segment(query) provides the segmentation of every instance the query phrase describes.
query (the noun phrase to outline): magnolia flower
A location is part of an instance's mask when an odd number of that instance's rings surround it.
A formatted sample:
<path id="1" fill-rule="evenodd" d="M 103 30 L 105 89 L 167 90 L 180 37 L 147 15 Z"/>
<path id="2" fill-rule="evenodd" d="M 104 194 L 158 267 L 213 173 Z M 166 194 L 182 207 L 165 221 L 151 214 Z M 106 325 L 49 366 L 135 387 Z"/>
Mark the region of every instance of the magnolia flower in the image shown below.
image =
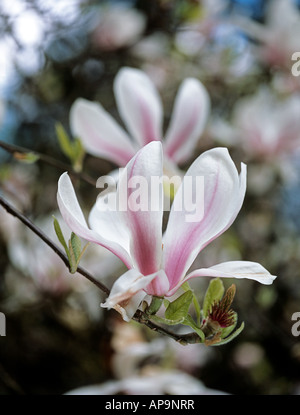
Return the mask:
<path id="1" fill-rule="evenodd" d="M 163 116 L 162 104 L 158 93 L 152 82 L 142 70 L 124 67 L 118 73 L 114 82 L 114 89 L 116 101 L 119 112 L 130 135 L 128 135 L 99 103 L 91 102 L 81 98 L 76 100 L 71 109 L 70 116 L 70 125 L 73 135 L 80 138 L 87 152 L 99 157 L 107 159 L 120 166 L 125 166 L 140 148 L 152 141 L 160 141 L 163 136 L 162 130 Z M 188 78 L 183 81 L 177 95 L 172 116 L 163 142 L 165 155 L 169 165 L 182 163 L 188 160 L 191 155 L 204 128 L 209 113 L 210 103 L 208 94 L 201 82 L 193 78 Z"/>
<path id="2" fill-rule="evenodd" d="M 300 149 L 300 121 L 299 117 L 300 107 L 300 95 L 296 93 L 280 99 L 272 90 L 265 86 L 258 89 L 254 95 L 242 98 L 236 103 L 230 124 L 220 120 L 212 124 L 212 134 L 224 143 L 234 145 L 241 145 L 250 157 L 260 159 L 266 161 L 277 161 L 288 155 L 292 155 L 295 151 Z"/>
<path id="3" fill-rule="evenodd" d="M 226 230 L 232 224 L 242 205 L 246 188 L 246 167 L 243 163 L 239 174 L 226 148 L 215 148 L 204 153 L 197 158 L 188 170 L 174 198 L 166 231 L 162 236 L 162 220 L 163 216 L 162 201 L 163 190 L 162 185 L 150 192 L 149 206 L 156 209 L 123 209 L 105 209 L 106 198 L 100 194 L 89 216 L 89 229 L 78 202 L 69 176 L 65 172 L 60 178 L 58 184 L 58 203 L 62 216 L 70 228 L 79 236 L 107 248 L 122 260 L 129 270 L 116 280 L 109 296 L 102 306 L 116 309 L 126 321 L 130 320 L 141 302 L 147 294 L 151 296 L 172 296 L 185 281 L 199 276 L 247 278 L 266 284 L 271 284 L 275 277 L 257 263 L 239 261 L 227 262 L 208 268 L 201 268 L 188 273 L 190 267 L 201 250 Z M 112 195 L 112 199 L 117 200 L 126 192 L 130 202 L 135 195 L 131 185 L 136 177 L 143 177 L 149 187 L 153 186 L 153 177 L 163 177 L 163 158 L 161 142 L 154 141 L 142 148 L 130 161 L 120 175 L 117 191 Z M 202 176 L 204 185 L 203 217 L 195 221 L 190 221 L 190 207 L 181 201 L 191 187 L 190 181 Z M 192 197 L 194 201 L 197 196 L 198 188 L 192 186 Z M 148 188 L 144 191 L 148 195 Z"/>
<path id="4" fill-rule="evenodd" d="M 266 159 L 277 159 L 286 154 L 292 154 L 295 150 L 300 148 L 300 122 L 299 118 L 300 106 L 300 94 L 295 94 L 291 95 L 284 99 L 279 99 L 269 88 L 261 87 L 254 96 L 239 100 L 234 111 L 233 122 L 237 129 L 237 133 L 244 142 L 244 147 L 253 155 Z"/>

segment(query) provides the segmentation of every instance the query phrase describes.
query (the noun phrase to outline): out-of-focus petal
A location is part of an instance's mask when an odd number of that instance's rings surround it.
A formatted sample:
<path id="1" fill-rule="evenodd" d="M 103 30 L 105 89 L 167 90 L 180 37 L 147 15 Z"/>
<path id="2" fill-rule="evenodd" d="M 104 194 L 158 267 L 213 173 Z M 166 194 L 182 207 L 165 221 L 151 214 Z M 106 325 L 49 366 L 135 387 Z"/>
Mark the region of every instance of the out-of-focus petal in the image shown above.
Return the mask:
<path id="1" fill-rule="evenodd" d="M 210 101 L 208 93 L 202 83 L 196 79 L 192 78 L 187 78 L 182 84 L 178 92 L 175 102 L 171 120 L 165 138 L 165 152 L 167 156 L 177 163 L 183 163 L 192 156 L 197 142 L 203 131 L 209 114 L 210 106 Z"/>
<path id="2" fill-rule="evenodd" d="M 115 79 L 114 86 L 114 90 L 119 112 L 128 130 L 139 145 L 143 146 L 148 143 L 155 140 L 161 140 L 162 136 L 162 122 L 163 112 L 160 97 L 152 82 L 145 73 L 137 69 L 125 67 L 119 71 Z"/>
<path id="3" fill-rule="evenodd" d="M 73 135 L 80 138 L 87 152 L 98 157 L 107 159 L 118 165 L 123 166 L 131 159 L 136 152 L 136 148 L 127 134 L 116 122 L 109 113 L 104 110 L 102 106 L 98 103 L 79 98 L 75 102 L 72 107 L 70 113 L 70 126 Z"/>
<path id="4" fill-rule="evenodd" d="M 120 206 L 122 218 L 126 224 L 131 233 L 130 252 L 136 267 L 144 275 L 148 275 L 160 269 L 162 252 L 162 227 L 163 205 L 163 192 L 162 179 L 160 185 L 159 182 L 163 175 L 162 168 L 163 164 L 162 159 L 162 148 L 161 143 L 154 141 L 143 147 L 127 165 L 120 177 L 118 188 L 118 198 L 121 202 Z"/>
<path id="5" fill-rule="evenodd" d="M 105 247 L 121 259 L 128 268 L 132 268 L 132 261 L 126 249 L 114 240 L 107 239 L 94 230 L 89 229 L 79 204 L 71 181 L 67 173 L 63 173 L 58 182 L 58 189 L 57 198 L 59 209 L 64 220 L 71 230 L 76 234 L 86 240 Z M 100 228 L 98 232 L 102 232 Z"/>
<path id="6" fill-rule="evenodd" d="M 242 164 L 240 176 L 226 148 L 217 148 L 208 151 L 199 156 L 191 166 L 185 176 L 182 183 L 175 196 L 169 218 L 167 229 L 164 236 L 163 265 L 170 282 L 171 289 L 179 284 L 198 254 L 204 247 L 221 234 L 232 224 L 242 205 L 246 188 L 246 166 Z"/>

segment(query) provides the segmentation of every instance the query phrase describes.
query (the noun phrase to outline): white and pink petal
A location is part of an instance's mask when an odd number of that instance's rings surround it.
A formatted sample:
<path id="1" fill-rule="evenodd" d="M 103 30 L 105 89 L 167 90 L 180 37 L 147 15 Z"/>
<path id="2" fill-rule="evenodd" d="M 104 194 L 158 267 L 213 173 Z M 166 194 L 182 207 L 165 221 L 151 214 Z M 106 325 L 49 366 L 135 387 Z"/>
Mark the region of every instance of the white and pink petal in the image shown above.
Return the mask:
<path id="1" fill-rule="evenodd" d="M 160 97 L 154 85 L 148 76 L 141 70 L 133 68 L 123 67 L 118 73 L 115 79 L 114 86 L 115 95 L 119 112 L 126 126 L 128 131 L 139 145 L 143 146 L 152 141 L 157 140 L 161 140 L 162 136 L 162 131 L 163 111 Z"/>
<path id="2" fill-rule="evenodd" d="M 129 230 L 131 235 L 130 244 L 130 252 L 136 268 L 140 270 L 142 274 L 148 275 L 160 269 L 162 252 L 162 228 L 163 206 L 163 190 L 162 179 L 157 187 L 152 185 L 154 178 L 158 182 L 162 178 L 163 172 L 162 149 L 161 143 L 154 141 L 142 148 L 128 164 L 121 175 L 119 180 L 117 197 L 121 202 L 122 207 L 120 213 L 124 222 Z"/>
<path id="3" fill-rule="evenodd" d="M 168 129 L 165 136 L 164 145 L 166 156 L 178 164 L 186 161 L 192 157 L 197 143 L 205 127 L 210 111 L 210 98 L 205 88 L 201 82 L 194 78 L 188 78 L 183 81 L 176 97 L 171 119 Z"/>
<path id="4" fill-rule="evenodd" d="M 128 268 L 131 268 L 133 264 L 127 249 L 114 239 L 107 239 L 111 236 L 105 232 L 105 236 L 101 234 L 101 229 L 94 230 L 89 228 L 87 224 L 79 204 L 71 181 L 67 173 L 63 173 L 58 182 L 58 187 L 57 198 L 59 209 L 64 220 L 71 230 L 80 237 L 86 240 L 97 244 L 106 248 L 120 258 Z M 111 225 L 113 226 L 112 222 L 114 218 L 110 215 L 106 219 L 111 221 Z"/>
<path id="5" fill-rule="evenodd" d="M 98 157 L 104 158 L 120 166 L 124 166 L 133 156 L 136 153 L 137 149 L 127 134 L 103 107 L 98 103 L 79 98 L 73 103 L 70 113 L 70 126 L 73 136 L 80 138 L 84 147 L 88 153 Z"/>
<path id="6" fill-rule="evenodd" d="M 213 266 L 208 268 L 204 268 L 195 270 L 190 273 L 185 277 L 183 282 L 187 281 L 193 278 L 200 277 L 229 278 L 246 279 L 253 280 L 265 285 L 270 285 L 277 277 L 273 275 L 260 264 L 256 262 L 246 261 L 228 261 Z M 175 289 L 172 291 L 175 292 Z M 172 293 L 168 294 L 171 295 Z"/>
<path id="7" fill-rule="evenodd" d="M 197 158 L 184 176 L 182 184 L 176 193 L 170 214 L 167 228 L 163 240 L 164 245 L 163 256 L 163 266 L 169 279 L 171 288 L 178 285 L 183 278 L 198 254 L 204 247 L 221 234 L 232 224 L 242 205 L 246 188 L 246 166 L 242 164 L 241 173 L 239 174 L 226 148 L 216 148 L 207 151 Z M 191 216 L 192 200 L 195 207 L 195 213 Z"/>

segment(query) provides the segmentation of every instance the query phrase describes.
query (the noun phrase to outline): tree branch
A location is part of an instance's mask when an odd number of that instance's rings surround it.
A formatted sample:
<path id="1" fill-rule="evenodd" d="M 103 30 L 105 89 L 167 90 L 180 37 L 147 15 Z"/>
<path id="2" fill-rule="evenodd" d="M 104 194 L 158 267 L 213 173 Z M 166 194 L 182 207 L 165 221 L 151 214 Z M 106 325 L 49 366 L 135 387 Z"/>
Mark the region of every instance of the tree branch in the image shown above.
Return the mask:
<path id="1" fill-rule="evenodd" d="M 92 186 L 96 187 L 96 181 L 91 177 L 85 173 L 76 171 L 68 165 L 54 158 L 47 155 L 18 146 L 6 143 L 0 140 L 0 147 L 4 150 L 13 155 L 17 159 L 21 159 L 20 155 L 33 155 L 37 157 L 37 159 L 42 161 L 51 166 L 63 171 L 67 171 L 73 176 L 81 179 Z"/>
<path id="2" fill-rule="evenodd" d="M 10 203 L 0 196 L 0 205 L 2 205 L 8 213 L 17 218 L 37 235 L 60 257 L 70 271 L 70 267 L 68 258 L 65 254 L 55 243 L 50 240 L 46 234 L 24 215 L 13 207 Z M 90 273 L 81 267 L 79 265 L 76 271 L 85 277 L 100 289 L 104 292 L 109 295 L 110 291 L 107 287 L 92 276 Z"/>

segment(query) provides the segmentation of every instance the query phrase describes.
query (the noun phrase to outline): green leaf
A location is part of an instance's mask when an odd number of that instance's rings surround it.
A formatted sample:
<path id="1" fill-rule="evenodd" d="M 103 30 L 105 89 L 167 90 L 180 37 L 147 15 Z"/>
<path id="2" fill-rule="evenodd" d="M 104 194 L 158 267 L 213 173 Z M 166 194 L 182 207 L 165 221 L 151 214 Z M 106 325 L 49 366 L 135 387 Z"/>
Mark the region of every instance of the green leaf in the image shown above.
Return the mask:
<path id="1" fill-rule="evenodd" d="M 217 343 L 212 344 L 212 346 L 218 346 L 223 345 L 230 342 L 231 341 L 235 338 L 241 333 L 244 328 L 244 322 L 243 322 L 240 327 L 229 336 Z"/>
<path id="2" fill-rule="evenodd" d="M 79 258 L 80 258 L 81 250 L 81 241 L 79 237 L 74 233 L 72 231 L 70 240 L 71 242 L 72 250 L 73 250 L 76 263 L 77 263 Z"/>
<path id="3" fill-rule="evenodd" d="M 22 153 L 18 152 L 14 152 L 13 155 L 15 159 L 24 163 L 31 164 L 35 163 L 38 159 L 39 161 L 39 155 L 35 154 L 34 152 Z"/>
<path id="4" fill-rule="evenodd" d="M 178 320 L 172 319 L 168 319 L 160 317 L 156 315 L 151 315 L 151 320 L 157 323 L 159 323 L 169 325 L 175 325 L 180 324 L 184 321 L 184 317 L 177 319 Z"/>
<path id="5" fill-rule="evenodd" d="M 76 137 L 75 138 L 73 144 L 73 156 L 72 161 L 73 167 L 75 171 L 79 172 L 82 170 L 84 155 L 85 157 L 85 150 L 80 139 Z"/>
<path id="6" fill-rule="evenodd" d="M 187 291 L 179 297 L 174 301 L 169 304 L 166 310 L 165 315 L 166 318 L 172 320 L 176 320 L 187 317 L 188 312 L 189 308 L 193 299 L 193 292 L 191 291 Z"/>
<path id="7" fill-rule="evenodd" d="M 201 318 L 201 308 L 196 296 L 195 295 L 193 291 L 190 287 L 188 282 L 186 282 L 180 287 L 185 291 L 189 291 L 190 289 L 193 293 L 193 304 L 195 309 L 197 320 L 197 322 L 200 326 Z"/>
<path id="8" fill-rule="evenodd" d="M 72 142 L 71 141 L 69 137 L 61 123 L 56 123 L 55 127 L 57 136 L 61 150 L 68 158 L 72 160 L 74 151 L 73 150 Z"/>
<path id="9" fill-rule="evenodd" d="M 82 170 L 83 159 L 85 154 L 84 148 L 80 139 L 76 137 L 74 140 L 71 140 L 61 123 L 56 123 L 55 128 L 56 128 L 56 132 L 60 147 L 63 153 L 71 162 L 74 170 L 78 172 Z"/>
<path id="10" fill-rule="evenodd" d="M 63 246 L 68 257 L 70 262 L 70 253 L 67 245 L 65 240 L 60 226 L 58 220 L 54 217 L 56 216 L 52 216 L 54 220 L 53 225 L 54 223 L 54 228 L 59 241 L 62 245 Z"/>
<path id="11" fill-rule="evenodd" d="M 222 280 L 218 278 L 214 278 L 216 279 L 211 280 L 207 290 L 205 296 L 203 304 L 203 317 L 207 317 L 211 310 L 211 307 L 213 304 L 221 299 L 224 293 L 224 286 Z"/>
<path id="12" fill-rule="evenodd" d="M 69 259 L 70 271 L 72 274 L 76 272 L 77 266 L 77 262 L 74 250 L 72 244 L 71 239 L 69 239 L 69 252 L 70 254 Z"/>
<path id="13" fill-rule="evenodd" d="M 156 314 L 157 312 L 160 308 L 162 304 L 163 300 L 164 299 L 159 297 L 153 296 L 150 304 L 146 311 L 148 315 L 149 314 Z"/>
<path id="14" fill-rule="evenodd" d="M 183 324 L 188 326 L 192 328 L 198 335 L 201 339 L 203 343 L 205 339 L 205 334 L 203 332 L 196 324 L 192 317 L 188 314 L 187 316 L 182 323 Z"/>

